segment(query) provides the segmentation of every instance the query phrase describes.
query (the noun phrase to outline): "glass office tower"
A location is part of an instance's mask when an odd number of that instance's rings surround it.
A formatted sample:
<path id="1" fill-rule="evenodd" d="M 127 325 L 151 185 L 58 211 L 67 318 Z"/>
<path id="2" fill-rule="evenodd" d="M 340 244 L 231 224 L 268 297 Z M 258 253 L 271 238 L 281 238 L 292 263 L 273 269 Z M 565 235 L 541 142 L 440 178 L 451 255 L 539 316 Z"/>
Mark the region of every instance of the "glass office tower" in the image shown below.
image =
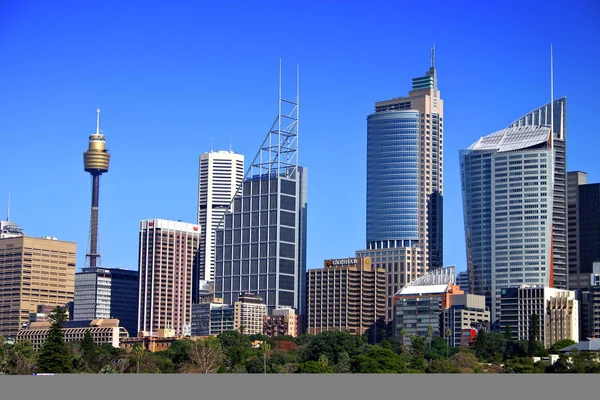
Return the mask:
<path id="1" fill-rule="evenodd" d="M 279 94 L 278 115 L 249 168 L 240 189 L 236 193 L 216 232 L 214 294 L 226 304 L 234 304 L 242 293 L 250 292 L 261 297 L 267 306 L 269 314 L 273 309 L 287 306 L 292 307 L 301 315 L 305 317 L 306 291 L 306 238 L 307 208 L 307 169 L 298 165 L 298 113 L 299 109 L 298 88 L 295 101 L 283 100 L 280 87 Z"/>
<path id="2" fill-rule="evenodd" d="M 492 323 L 498 319 L 500 306 L 499 300 L 501 288 L 517 287 L 523 284 L 550 286 L 552 277 L 552 216 L 554 172 L 554 152 L 550 126 L 534 126 L 508 128 L 483 137 L 467 149 L 460 152 L 461 181 L 469 279 L 472 285 L 470 293 L 486 296 L 486 301 L 491 313 Z"/>

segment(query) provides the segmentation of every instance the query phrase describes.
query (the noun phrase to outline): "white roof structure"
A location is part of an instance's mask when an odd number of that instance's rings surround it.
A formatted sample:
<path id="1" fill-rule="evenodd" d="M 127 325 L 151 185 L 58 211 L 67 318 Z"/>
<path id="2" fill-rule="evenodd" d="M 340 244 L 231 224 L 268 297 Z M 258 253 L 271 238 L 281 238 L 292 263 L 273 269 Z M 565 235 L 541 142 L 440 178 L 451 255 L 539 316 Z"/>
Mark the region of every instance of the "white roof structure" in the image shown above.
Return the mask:
<path id="1" fill-rule="evenodd" d="M 532 126 L 515 126 L 498 131 L 481 138 L 467 149 L 470 150 L 495 150 L 499 152 L 505 152 L 527 148 L 549 142 L 551 135 L 551 127 L 544 125 L 540 126 L 534 125 Z"/>
<path id="2" fill-rule="evenodd" d="M 395 295 L 412 295 L 433 294 L 446 293 L 450 284 L 445 284 L 443 285 L 434 285 L 412 286 L 406 286 L 399 290 Z"/>
<path id="3" fill-rule="evenodd" d="M 450 284 L 455 284 L 456 278 L 455 265 L 433 270 L 426 274 L 410 282 L 397 292 L 396 295 L 402 295 L 443 293 L 447 291 Z"/>

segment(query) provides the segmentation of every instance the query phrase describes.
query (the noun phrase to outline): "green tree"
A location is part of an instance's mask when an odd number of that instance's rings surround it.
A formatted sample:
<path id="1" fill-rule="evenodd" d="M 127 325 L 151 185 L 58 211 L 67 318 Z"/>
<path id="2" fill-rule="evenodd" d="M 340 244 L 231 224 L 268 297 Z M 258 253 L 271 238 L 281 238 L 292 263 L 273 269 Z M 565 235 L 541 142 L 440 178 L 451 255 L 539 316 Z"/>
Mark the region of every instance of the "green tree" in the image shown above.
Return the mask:
<path id="1" fill-rule="evenodd" d="M 539 356 L 541 357 L 547 355 L 544 345 L 539 341 L 540 337 L 540 330 L 539 323 L 540 325 L 540 320 L 538 315 L 534 313 L 530 316 L 528 336 L 528 356 Z"/>
<path id="2" fill-rule="evenodd" d="M 427 335 L 428 343 L 429 347 L 429 351 L 431 351 L 431 346 L 433 337 L 434 329 L 432 325 L 430 325 L 428 326 Z"/>
<path id="3" fill-rule="evenodd" d="M 217 336 L 218 339 L 221 343 L 225 358 L 226 365 L 230 371 L 237 365 L 244 365 L 252 358 L 258 355 L 258 351 L 252 348 L 251 342 L 248 336 L 244 335 L 237 331 L 233 330 L 223 332 Z"/>
<path id="4" fill-rule="evenodd" d="M 576 342 L 570 339 L 564 339 L 558 341 L 551 346 L 548 350 L 549 354 L 559 354 L 559 350 L 560 350 L 566 347 L 576 344 Z"/>
<path id="5" fill-rule="evenodd" d="M 334 372 L 332 368 L 317 361 L 310 360 L 300 364 L 299 365 L 297 373 L 313 373 L 317 374 L 330 373 Z"/>
<path id="6" fill-rule="evenodd" d="M 73 356 L 64 340 L 64 334 L 62 330 L 63 323 L 67 320 L 67 314 L 63 308 L 57 306 L 50 315 L 50 319 L 52 323 L 47 339 L 41 347 L 38 357 L 37 368 L 37 372 L 48 373 L 68 373 L 72 372 L 72 360 Z"/>
<path id="7" fill-rule="evenodd" d="M 451 361 L 456 368 L 462 373 L 469 373 L 480 372 L 481 366 L 475 354 L 471 351 L 460 351 L 451 357 Z"/>
<path id="8" fill-rule="evenodd" d="M 446 373 L 458 373 L 460 372 L 454 363 L 449 360 L 437 359 L 436 360 L 432 360 L 426 369 L 426 373 L 439 373 L 437 374 Z"/>
<path id="9" fill-rule="evenodd" d="M 265 341 L 264 340 L 261 346 L 261 350 L 263 357 L 263 366 L 264 373 L 267 373 L 267 358 L 270 352 L 271 346 Z"/>
<path id="10" fill-rule="evenodd" d="M 513 339 L 512 335 L 512 331 L 509 325 L 506 325 L 504 330 L 504 334 L 506 341 L 512 341 Z"/>
<path id="11" fill-rule="evenodd" d="M 347 352 L 343 352 L 338 355 L 338 362 L 334 367 L 334 372 L 339 373 L 349 373 L 351 369 L 350 358 Z"/>
<path id="12" fill-rule="evenodd" d="M 425 372 L 426 367 L 425 360 L 425 341 L 422 336 L 413 335 L 411 338 L 410 361 L 409 368 L 415 372 Z"/>
<path id="13" fill-rule="evenodd" d="M 447 360 L 449 357 L 449 349 L 451 346 L 451 339 L 453 343 L 453 341 L 451 336 L 452 332 L 452 330 L 448 327 L 446 327 L 445 330 L 445 335 L 447 347 L 447 351 L 446 358 Z"/>
<path id="14" fill-rule="evenodd" d="M 36 362 L 37 354 L 33 348 L 33 345 L 28 341 L 20 341 L 15 344 L 6 344 L 0 347 L 1 349 L 3 346 L 4 359 L 0 361 L 0 374 L 21 375 L 30 375 L 34 370 L 36 366 Z"/>
<path id="15" fill-rule="evenodd" d="M 82 358 L 88 367 L 90 369 L 95 372 L 99 369 L 98 364 L 99 353 L 97 347 L 97 346 L 94 342 L 91 332 L 88 330 L 85 331 L 84 337 L 80 344 L 81 354 L 82 352 Z"/>
<path id="16" fill-rule="evenodd" d="M 530 357 L 516 357 L 505 361 L 504 369 L 506 373 L 535 373 L 535 367 L 533 359 Z"/>
<path id="17" fill-rule="evenodd" d="M 323 332 L 316 336 L 307 346 L 302 353 L 302 357 L 303 361 L 317 361 L 321 355 L 325 355 L 333 364 L 339 363 L 338 355 L 345 351 L 351 358 L 365 350 L 368 345 L 364 337 L 353 335 L 347 332 L 341 332 L 337 331 L 331 332 Z"/>
<path id="18" fill-rule="evenodd" d="M 384 348 L 377 345 L 375 345 L 370 347 L 368 351 L 353 358 L 351 363 L 353 372 L 360 373 L 402 373 L 406 372 L 406 367 L 403 359 L 398 355 L 389 349 Z"/>
<path id="19" fill-rule="evenodd" d="M 136 373 L 140 374 L 140 367 L 143 356 L 145 351 L 143 347 L 140 343 L 136 343 L 133 347 L 131 353 L 132 357 L 133 357 L 136 363 Z"/>
<path id="20" fill-rule="evenodd" d="M 487 335 L 485 331 L 486 330 L 480 329 L 473 344 L 473 348 L 478 359 L 482 360 L 484 358 L 487 347 Z"/>

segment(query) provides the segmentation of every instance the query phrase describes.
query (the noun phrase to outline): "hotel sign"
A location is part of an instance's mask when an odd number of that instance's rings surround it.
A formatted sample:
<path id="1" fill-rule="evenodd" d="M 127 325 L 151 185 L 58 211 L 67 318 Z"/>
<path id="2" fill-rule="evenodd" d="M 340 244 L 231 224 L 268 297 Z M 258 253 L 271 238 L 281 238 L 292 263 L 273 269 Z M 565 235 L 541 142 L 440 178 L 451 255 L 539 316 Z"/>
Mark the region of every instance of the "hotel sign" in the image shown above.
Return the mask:
<path id="1" fill-rule="evenodd" d="M 338 266 L 349 265 L 353 265 L 357 264 L 357 259 L 355 258 L 347 258 L 345 259 L 336 259 L 330 260 L 328 261 L 328 265 Z"/>

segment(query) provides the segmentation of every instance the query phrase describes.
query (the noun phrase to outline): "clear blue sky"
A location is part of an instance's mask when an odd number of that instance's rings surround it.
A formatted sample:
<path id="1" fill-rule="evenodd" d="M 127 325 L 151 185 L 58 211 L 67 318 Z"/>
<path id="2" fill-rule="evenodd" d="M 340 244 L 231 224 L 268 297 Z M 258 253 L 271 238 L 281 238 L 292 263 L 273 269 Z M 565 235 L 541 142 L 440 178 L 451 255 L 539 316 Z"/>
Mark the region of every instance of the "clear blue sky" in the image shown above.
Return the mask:
<path id="1" fill-rule="evenodd" d="M 0 216 L 4 219 L 8 192 L 12 195 L 12 218 L 32 236 L 53 236 L 78 243 L 78 267 L 83 266 L 87 246 L 91 190 L 90 176 L 83 171 L 82 153 L 87 149 L 88 136 L 95 128 L 95 108 L 101 105 L 101 128 L 112 156 L 110 171 L 102 177 L 100 205 L 100 244 L 103 266 L 137 269 L 138 220 L 149 218 L 196 220 L 198 156 L 209 149 L 234 149 L 251 161 L 276 115 L 279 58 L 283 61 L 284 95 L 293 96 L 296 62 L 301 68 L 299 161 L 309 169 L 308 268 L 321 267 L 325 258 L 351 256 L 365 245 L 366 116 L 373 111 L 374 102 L 407 94 L 413 77 L 422 76 L 429 67 L 429 47 L 435 40 L 440 91 L 445 103 L 444 263 L 466 269 L 458 158 L 458 151 L 485 135 L 505 127 L 516 118 L 549 101 L 549 46 L 553 44 L 555 60 L 555 97 L 568 96 L 568 169 L 588 171 L 591 183 L 600 181 L 597 155 L 599 72 L 600 7 L 598 1 L 430 2 L 381 1 L 225 2 L 17 1 L 0 1 L 0 150 L 3 160 L 0 170 Z"/>

